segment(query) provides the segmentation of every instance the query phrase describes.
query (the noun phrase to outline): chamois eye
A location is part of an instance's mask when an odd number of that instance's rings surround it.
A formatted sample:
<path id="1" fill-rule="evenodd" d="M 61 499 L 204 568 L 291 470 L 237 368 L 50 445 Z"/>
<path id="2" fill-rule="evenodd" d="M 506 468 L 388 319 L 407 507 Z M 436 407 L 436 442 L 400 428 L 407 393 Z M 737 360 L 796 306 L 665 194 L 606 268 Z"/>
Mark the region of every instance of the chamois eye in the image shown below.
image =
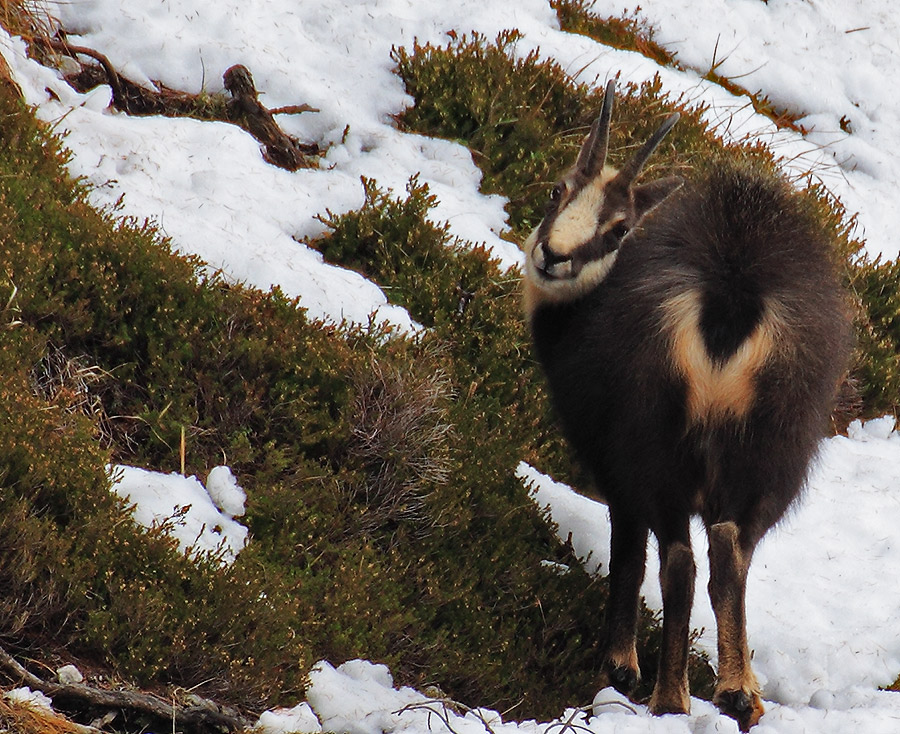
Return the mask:
<path id="1" fill-rule="evenodd" d="M 561 183 L 557 183 L 551 191 L 550 196 L 550 200 L 554 203 L 558 203 L 561 199 L 566 189 L 565 184 Z"/>
<path id="2" fill-rule="evenodd" d="M 610 233 L 618 240 L 622 239 L 628 234 L 629 230 L 628 225 L 623 221 L 621 221 L 616 224 L 610 229 Z"/>

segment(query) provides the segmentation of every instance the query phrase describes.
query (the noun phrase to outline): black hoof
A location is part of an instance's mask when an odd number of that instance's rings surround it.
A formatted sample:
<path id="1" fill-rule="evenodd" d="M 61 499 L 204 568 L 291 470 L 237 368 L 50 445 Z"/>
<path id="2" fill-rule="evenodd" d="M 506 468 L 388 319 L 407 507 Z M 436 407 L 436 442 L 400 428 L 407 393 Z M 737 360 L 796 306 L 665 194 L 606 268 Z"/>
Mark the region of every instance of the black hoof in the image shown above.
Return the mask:
<path id="1" fill-rule="evenodd" d="M 752 701 L 750 695 L 740 689 L 736 691 L 727 691 L 720 694 L 717 698 L 717 703 L 720 709 L 729 713 L 747 713 L 752 707 Z"/>
<path id="2" fill-rule="evenodd" d="M 636 687 L 639 679 L 639 675 L 637 671 L 625 666 L 615 666 L 609 665 L 605 671 L 606 685 L 610 685 L 622 694 L 627 696 L 631 694 Z"/>

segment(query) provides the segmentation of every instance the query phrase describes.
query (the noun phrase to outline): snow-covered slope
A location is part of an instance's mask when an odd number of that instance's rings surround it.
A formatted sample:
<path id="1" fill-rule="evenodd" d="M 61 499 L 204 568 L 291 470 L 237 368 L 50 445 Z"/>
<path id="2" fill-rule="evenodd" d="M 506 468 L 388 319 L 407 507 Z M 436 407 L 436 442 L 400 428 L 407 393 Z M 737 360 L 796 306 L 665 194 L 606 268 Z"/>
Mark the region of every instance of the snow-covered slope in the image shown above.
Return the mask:
<path id="1" fill-rule="evenodd" d="M 479 194 L 479 172 L 464 147 L 396 131 L 390 118 L 410 102 L 392 69 L 391 46 L 446 41 L 448 32 L 521 30 L 520 53 L 537 48 L 586 82 L 621 73 L 624 79 L 640 82 L 660 73 L 665 89 L 709 105 L 708 116 L 726 137 L 766 139 L 796 176 L 812 170 L 859 216 L 870 254 L 896 257 L 899 208 L 893 205 L 900 176 L 897 127 L 900 103 L 891 83 L 900 67 L 900 22 L 889 0 L 641 0 L 641 12 L 688 71 L 662 69 L 638 54 L 616 51 L 561 31 L 546 0 L 484 1 L 340 0 L 300 4 L 291 0 L 158 0 L 124 3 L 119 0 L 50 0 L 48 7 L 78 43 L 103 51 L 127 77 L 191 91 L 220 91 L 223 70 L 239 62 L 249 67 L 268 107 L 308 103 L 321 112 L 278 118 L 289 133 L 331 147 L 321 170 L 288 173 L 264 163 L 254 140 L 233 126 L 180 119 L 130 118 L 110 110 L 107 87 L 79 96 L 54 72 L 27 59 L 21 41 L 0 35 L 0 51 L 37 113 L 67 135 L 72 172 L 90 182 L 98 206 L 121 204 L 122 213 L 154 219 L 182 251 L 196 254 L 229 278 L 263 288 L 278 285 L 318 317 L 365 322 L 373 312 L 403 329 L 415 328 L 405 311 L 390 305 L 375 284 L 327 263 L 299 242 L 322 231 L 317 214 L 346 211 L 362 204 L 361 175 L 400 192 L 415 173 L 441 200 L 434 218 L 449 221 L 453 234 L 489 245 L 506 263 L 518 262 L 519 253 L 499 236 L 506 225 L 502 199 Z M 771 704 L 756 732 L 892 732 L 900 728 L 900 696 L 877 690 L 900 674 L 900 592 L 894 579 L 900 555 L 900 438 L 880 421 L 826 442 L 802 505 L 760 547 L 751 573 L 749 626 L 756 668 Z M 322 662 L 313 673 L 307 708 L 265 715 L 261 728 L 359 732 L 422 731 L 555 733 L 567 725 L 596 732 L 729 732 L 736 726 L 704 702 L 695 701 L 693 716 L 654 719 L 609 691 L 598 692 L 591 719 L 571 710 L 551 724 L 501 723 L 491 711 L 454 715 L 415 691 L 393 689 L 389 671 L 359 660 L 336 668 Z M 537 502 L 552 504 L 554 517 L 594 564 L 605 564 L 608 527 L 604 508 L 521 467 L 521 474 L 537 482 Z M 719 73 L 803 116 L 806 138 L 777 130 L 748 103 L 699 78 L 714 63 Z M 168 486 L 176 505 L 201 504 L 215 514 L 199 482 L 126 472 L 127 481 Z M 704 629 L 699 642 L 714 655 L 712 614 L 703 595 L 703 537 L 695 545 L 701 568 L 693 624 Z M 626 5 L 616 0 L 597 0 L 597 11 L 618 15 Z M 644 592 L 652 606 L 660 603 L 651 567 Z M 244 544 L 237 522 L 235 536 L 234 553 Z M 559 701 L 562 710 L 585 702 Z"/>

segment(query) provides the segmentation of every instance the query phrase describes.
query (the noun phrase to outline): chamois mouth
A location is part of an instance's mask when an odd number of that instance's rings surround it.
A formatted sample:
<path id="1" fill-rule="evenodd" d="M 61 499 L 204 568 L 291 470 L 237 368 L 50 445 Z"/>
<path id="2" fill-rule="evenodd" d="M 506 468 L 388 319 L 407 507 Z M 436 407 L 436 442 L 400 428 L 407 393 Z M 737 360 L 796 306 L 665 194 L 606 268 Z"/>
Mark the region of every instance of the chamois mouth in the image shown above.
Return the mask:
<path id="1" fill-rule="evenodd" d="M 558 254 L 553 251 L 546 242 L 541 242 L 534 248 L 532 260 L 536 270 L 542 277 L 548 280 L 565 280 L 574 278 L 577 274 L 572 257 Z"/>

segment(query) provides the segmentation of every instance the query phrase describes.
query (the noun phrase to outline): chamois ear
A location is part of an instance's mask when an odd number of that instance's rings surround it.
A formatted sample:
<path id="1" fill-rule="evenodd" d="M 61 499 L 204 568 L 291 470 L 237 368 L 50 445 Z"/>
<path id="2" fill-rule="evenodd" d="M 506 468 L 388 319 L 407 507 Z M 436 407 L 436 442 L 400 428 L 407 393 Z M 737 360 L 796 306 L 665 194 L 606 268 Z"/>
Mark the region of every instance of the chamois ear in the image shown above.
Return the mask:
<path id="1" fill-rule="evenodd" d="M 684 180 L 678 176 L 670 176 L 632 187 L 635 211 L 638 221 L 684 184 Z"/>

